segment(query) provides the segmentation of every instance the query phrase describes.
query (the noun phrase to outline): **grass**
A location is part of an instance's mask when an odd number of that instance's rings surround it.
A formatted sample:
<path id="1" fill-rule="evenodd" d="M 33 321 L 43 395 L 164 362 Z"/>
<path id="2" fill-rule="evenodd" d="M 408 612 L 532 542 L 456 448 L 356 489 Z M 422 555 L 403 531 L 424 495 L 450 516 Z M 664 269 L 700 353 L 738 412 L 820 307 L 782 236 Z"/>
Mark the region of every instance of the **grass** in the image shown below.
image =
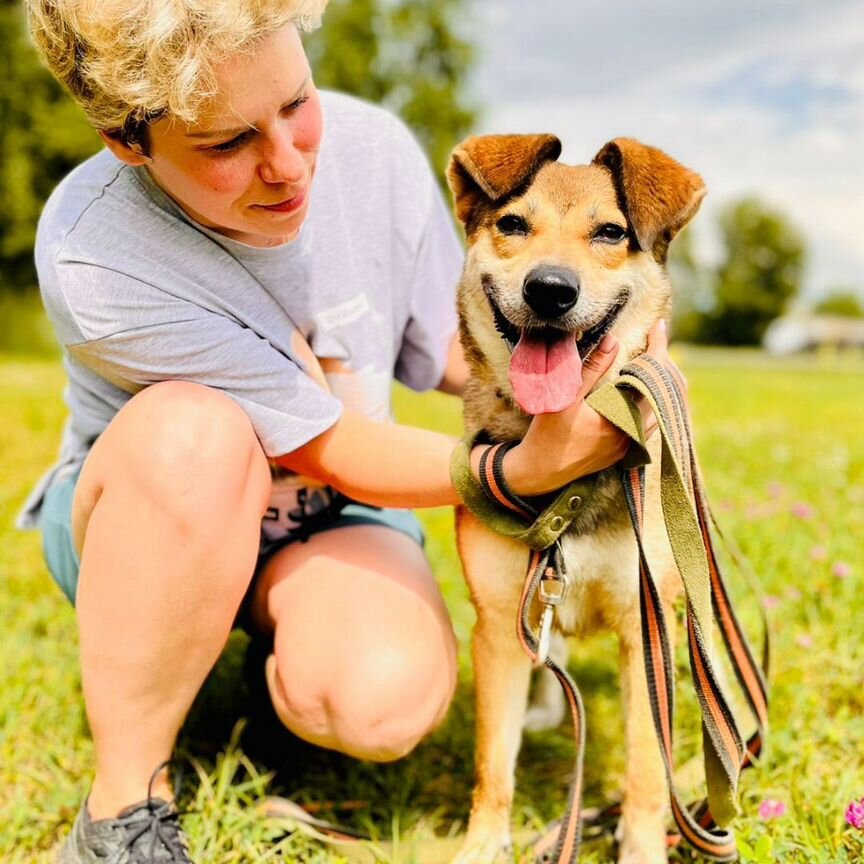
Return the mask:
<path id="1" fill-rule="evenodd" d="M 0 332 L 0 353 L 34 356 L 59 356 L 60 352 L 50 323 L 44 312 L 39 293 L 35 288 L 13 292 L 4 291 L 0 284 L 0 321 L 4 321 L 4 326 Z"/>
<path id="2" fill-rule="evenodd" d="M 864 671 L 861 539 L 864 535 L 864 438 L 860 434 L 864 362 L 856 356 L 827 356 L 778 363 L 747 353 L 690 351 L 679 357 L 689 379 L 698 444 L 711 498 L 725 530 L 746 553 L 759 578 L 773 629 L 772 728 L 765 763 L 742 782 L 743 813 L 736 826 L 745 862 L 849 862 L 863 860 L 862 833 L 845 826 L 843 812 L 850 799 L 864 796 Z M 425 842 L 464 830 L 472 781 L 473 713 L 468 645 L 473 617 L 454 552 L 449 512 L 425 512 L 429 553 L 448 601 L 462 648 L 459 692 L 445 724 L 409 757 L 391 765 L 363 764 L 276 736 L 269 719 L 258 715 L 242 670 L 245 637 L 236 633 L 191 713 L 180 743 L 180 761 L 187 769 L 181 793 L 196 860 L 213 864 L 284 860 L 329 863 L 343 860 L 342 853 L 301 832 L 286 836 L 284 824 L 262 818 L 257 808 L 264 795 L 281 793 L 320 807 L 324 815 L 368 830 L 381 841 L 378 854 L 391 862 L 432 861 L 445 846 Z M 0 859 L 15 864 L 48 862 L 86 793 L 92 756 L 81 699 L 74 616 L 41 564 L 38 535 L 17 533 L 11 523 L 29 487 L 54 457 L 63 416 L 63 372 L 55 359 L 0 356 L 0 451 L 4 455 L 0 488 L 0 616 L 3 638 L 0 702 Z M 572 671 L 582 687 L 588 709 L 587 803 L 598 803 L 615 791 L 621 765 L 614 641 L 603 636 L 573 649 Z M 529 829 L 560 813 L 573 752 L 565 727 L 550 733 L 526 736 L 521 756 L 514 824 Z M 401 419 L 450 431 L 459 429 L 458 404 L 448 397 L 397 394 Z M 694 750 L 694 714 L 681 677 L 681 749 L 685 756 Z M 756 599 L 733 573 L 731 580 L 751 633 L 757 629 Z M 612 859 L 609 843 L 587 845 L 581 860 L 594 864 Z M 759 803 L 769 798 L 785 803 L 785 816 L 760 820 Z"/>

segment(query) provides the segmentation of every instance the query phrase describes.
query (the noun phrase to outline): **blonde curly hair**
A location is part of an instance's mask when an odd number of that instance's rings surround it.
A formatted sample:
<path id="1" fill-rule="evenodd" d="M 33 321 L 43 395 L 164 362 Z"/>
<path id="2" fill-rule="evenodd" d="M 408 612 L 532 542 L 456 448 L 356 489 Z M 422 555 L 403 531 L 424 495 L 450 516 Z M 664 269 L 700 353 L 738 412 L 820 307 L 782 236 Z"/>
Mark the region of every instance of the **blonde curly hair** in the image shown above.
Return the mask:
<path id="1" fill-rule="evenodd" d="M 25 0 L 31 35 L 47 66 L 81 106 L 94 127 L 130 143 L 146 144 L 147 124 L 167 114 L 191 123 L 197 122 L 204 103 L 216 93 L 215 65 L 236 54 L 251 50 L 256 41 L 292 23 L 301 31 L 317 28 L 328 0 Z"/>

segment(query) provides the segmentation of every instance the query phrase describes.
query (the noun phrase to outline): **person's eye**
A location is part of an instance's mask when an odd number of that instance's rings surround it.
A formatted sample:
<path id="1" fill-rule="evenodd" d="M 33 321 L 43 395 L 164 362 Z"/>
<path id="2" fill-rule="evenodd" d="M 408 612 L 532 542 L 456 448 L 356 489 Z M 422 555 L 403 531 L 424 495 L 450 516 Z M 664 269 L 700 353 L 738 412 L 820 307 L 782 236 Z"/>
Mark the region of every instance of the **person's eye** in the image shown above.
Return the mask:
<path id="1" fill-rule="evenodd" d="M 308 94 L 304 94 L 292 102 L 287 105 L 283 110 L 288 113 L 291 113 L 297 110 L 301 107 L 307 102 L 309 98 Z"/>
<path id="2" fill-rule="evenodd" d="M 253 130 L 249 130 L 240 134 L 229 140 L 207 148 L 211 151 L 221 153 L 230 152 L 237 149 L 249 140 Z"/>

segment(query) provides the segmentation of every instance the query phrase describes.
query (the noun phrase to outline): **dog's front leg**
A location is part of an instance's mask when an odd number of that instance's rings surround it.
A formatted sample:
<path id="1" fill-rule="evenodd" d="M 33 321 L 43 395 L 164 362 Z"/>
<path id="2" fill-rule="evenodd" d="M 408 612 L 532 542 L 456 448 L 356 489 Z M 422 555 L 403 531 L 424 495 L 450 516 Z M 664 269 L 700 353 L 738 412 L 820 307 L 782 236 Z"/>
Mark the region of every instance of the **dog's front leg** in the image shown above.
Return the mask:
<path id="1" fill-rule="evenodd" d="M 527 702 L 531 665 L 516 636 L 516 620 L 521 587 L 527 567 L 528 554 L 525 548 L 492 534 L 469 515 L 464 513 L 459 519 L 459 547 L 477 613 L 477 620 L 473 636 L 473 655 L 477 713 L 475 759 L 476 784 L 466 840 L 456 860 L 457 864 L 488 864 L 510 849 L 510 817 L 514 788 L 514 774 Z"/>
<path id="2" fill-rule="evenodd" d="M 632 631 L 619 634 L 622 690 L 625 710 L 627 762 L 622 814 L 617 833 L 619 844 L 619 864 L 667 864 L 666 827 L 668 793 L 665 773 L 650 706 L 640 633 Z M 671 608 L 666 608 L 666 615 L 670 624 L 674 620 Z"/>
<path id="3" fill-rule="evenodd" d="M 502 620 L 502 615 L 479 614 L 474 634 L 473 647 L 477 712 L 475 762 L 476 781 L 467 838 L 458 860 L 459 864 L 490 862 L 510 846 L 510 817 L 514 788 L 515 765 L 520 745 L 528 693 L 531 664 L 515 637 L 515 609 L 511 621 Z"/>

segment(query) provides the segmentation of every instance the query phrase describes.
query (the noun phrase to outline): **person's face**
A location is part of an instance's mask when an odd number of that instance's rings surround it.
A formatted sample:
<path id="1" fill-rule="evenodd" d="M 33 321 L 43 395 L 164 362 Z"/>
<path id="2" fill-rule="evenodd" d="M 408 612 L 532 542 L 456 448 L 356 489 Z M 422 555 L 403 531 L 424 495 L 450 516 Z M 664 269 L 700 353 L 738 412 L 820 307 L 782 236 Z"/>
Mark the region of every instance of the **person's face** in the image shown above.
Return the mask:
<path id="1" fill-rule="evenodd" d="M 198 122 L 192 126 L 168 117 L 155 122 L 150 128 L 148 168 L 156 182 L 196 221 L 226 236 L 254 246 L 278 245 L 295 237 L 308 211 L 310 189 L 323 128 L 320 105 L 300 38 L 294 26 L 288 26 L 263 39 L 251 54 L 241 55 L 217 67 L 219 90 Z"/>

